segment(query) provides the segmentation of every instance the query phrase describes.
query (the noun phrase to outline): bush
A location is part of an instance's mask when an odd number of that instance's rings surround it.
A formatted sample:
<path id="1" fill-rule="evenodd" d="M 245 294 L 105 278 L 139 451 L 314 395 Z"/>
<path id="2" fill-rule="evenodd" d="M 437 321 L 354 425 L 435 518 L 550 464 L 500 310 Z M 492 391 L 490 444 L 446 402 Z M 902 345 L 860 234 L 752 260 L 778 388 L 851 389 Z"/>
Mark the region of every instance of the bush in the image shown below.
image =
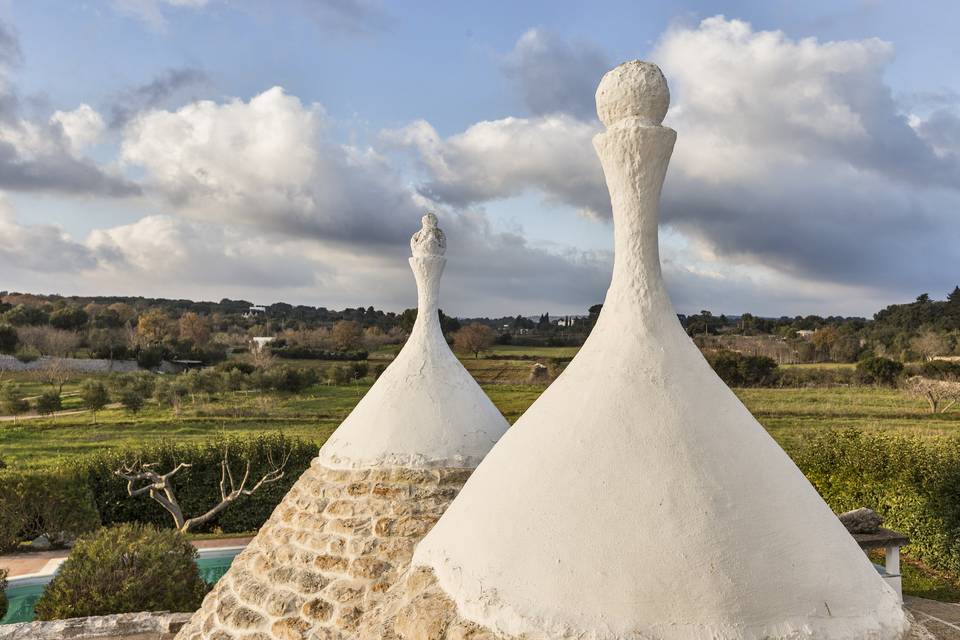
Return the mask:
<path id="1" fill-rule="evenodd" d="M 765 356 L 745 356 L 739 353 L 730 351 L 719 351 L 707 357 L 708 361 L 720 378 L 730 387 L 747 387 L 770 386 L 776 381 L 777 365 L 773 359 Z"/>
<path id="2" fill-rule="evenodd" d="M 103 529 L 78 541 L 58 573 L 44 591 L 35 608 L 38 620 L 50 620 L 141 611 L 193 611 L 198 608 L 207 589 L 196 564 L 197 551 L 183 535 L 173 530 L 158 530 L 152 526 L 139 524 L 125 524 Z"/>
<path id="3" fill-rule="evenodd" d="M 132 498 L 127 495 L 126 483 L 113 474 L 121 465 L 138 460 L 158 463 L 157 469 L 166 472 L 181 462 L 192 464 L 190 468 L 181 470 L 176 477 L 176 498 L 187 517 L 204 513 L 220 501 L 221 462 L 224 443 L 229 445 L 230 457 L 236 470 L 248 459 L 252 461 L 250 477 L 255 480 L 271 469 L 269 459 L 281 460 L 285 451 L 291 452 L 282 480 L 261 487 L 255 494 L 243 498 L 241 503 L 222 512 L 200 531 L 208 531 L 217 528 L 226 533 L 247 532 L 258 529 L 317 454 L 317 447 L 314 443 L 277 434 L 243 438 L 215 439 L 196 444 L 187 444 L 165 441 L 140 448 L 110 450 L 88 457 L 76 466 L 92 496 L 104 525 L 126 522 L 141 522 L 171 528 L 174 520 L 158 503 L 145 498 Z"/>
<path id="4" fill-rule="evenodd" d="M 214 369 L 227 374 L 233 371 L 238 371 L 245 375 L 250 375 L 257 369 L 254 365 L 248 362 L 234 360 L 230 360 L 217 364 Z"/>
<path id="5" fill-rule="evenodd" d="M 8 469 L 0 470 L 0 552 L 13 550 L 21 540 L 31 540 L 41 535 L 45 536 L 55 545 L 65 544 L 78 536 L 99 526 L 100 520 L 93 497 L 82 474 L 67 467 L 35 470 L 19 471 Z"/>
<path id="6" fill-rule="evenodd" d="M 359 350 L 330 351 L 317 348 L 302 346 L 286 346 L 282 347 L 276 346 L 279 341 L 275 341 L 271 346 L 270 352 L 277 357 L 288 359 L 313 359 L 335 361 L 347 361 L 366 360 L 369 355 L 367 351 Z"/>
<path id="7" fill-rule="evenodd" d="M 160 366 L 163 360 L 166 356 L 166 350 L 160 346 L 155 346 L 142 349 L 136 354 L 136 359 L 139 367 L 145 369 L 154 369 Z"/>
<path id="8" fill-rule="evenodd" d="M 262 389 L 298 393 L 319 381 L 317 370 L 310 368 L 295 368 L 284 365 L 280 365 L 256 372 L 253 377 L 256 384 Z"/>
<path id="9" fill-rule="evenodd" d="M 0 324 L 0 353 L 10 354 L 15 352 L 19 341 L 18 335 L 16 330 L 12 325 L 6 324 Z"/>
<path id="10" fill-rule="evenodd" d="M 37 349 L 30 347 L 22 347 L 15 352 L 14 357 L 23 364 L 28 364 L 37 360 L 41 357 L 41 353 Z"/>
<path id="11" fill-rule="evenodd" d="M 922 377 L 942 380 L 950 380 L 955 381 L 960 380 L 960 363 L 955 362 L 932 360 L 924 363 L 920 366 L 919 373 Z"/>
<path id="12" fill-rule="evenodd" d="M 794 460 L 836 513 L 864 506 L 875 510 L 887 521 L 885 525 L 909 535 L 911 542 L 905 552 L 939 569 L 955 573 L 960 571 L 960 437 L 933 439 L 923 437 L 864 433 L 854 429 L 823 432 L 790 448 Z"/>
<path id="13" fill-rule="evenodd" d="M 871 384 L 895 387 L 897 379 L 904 369 L 904 365 L 897 361 L 881 357 L 869 357 L 858 362 L 856 369 L 856 373 L 858 381 L 863 384 Z"/>
<path id="14" fill-rule="evenodd" d="M 109 403 L 109 395 L 106 386 L 97 379 L 87 378 L 81 385 L 80 391 L 83 407 L 93 413 L 94 421 L 96 420 L 96 413 L 104 408 Z"/>
<path id="15" fill-rule="evenodd" d="M 62 404 L 60 393 L 56 390 L 48 390 L 40 395 L 36 402 L 36 408 L 38 414 L 45 415 L 49 415 L 61 410 Z"/>
<path id="16" fill-rule="evenodd" d="M 378 363 L 374 365 L 372 374 L 374 379 L 375 380 L 379 379 L 386 369 L 387 365 L 383 363 Z"/>
<path id="17" fill-rule="evenodd" d="M 7 612 L 8 608 L 8 600 L 5 593 L 5 590 L 7 586 L 7 580 L 8 570 L 4 568 L 0 568 L 0 619 L 3 619 Z"/>
<path id="18" fill-rule="evenodd" d="M 826 367 L 791 367 L 787 368 L 778 368 L 776 381 L 775 385 L 779 387 L 794 388 L 843 386 L 848 386 L 857 382 L 857 371 L 852 368 Z"/>
<path id="19" fill-rule="evenodd" d="M 352 373 L 349 367 L 341 365 L 331 365 L 327 370 L 325 376 L 326 381 L 335 385 L 343 385 L 349 383 L 352 377 Z"/>

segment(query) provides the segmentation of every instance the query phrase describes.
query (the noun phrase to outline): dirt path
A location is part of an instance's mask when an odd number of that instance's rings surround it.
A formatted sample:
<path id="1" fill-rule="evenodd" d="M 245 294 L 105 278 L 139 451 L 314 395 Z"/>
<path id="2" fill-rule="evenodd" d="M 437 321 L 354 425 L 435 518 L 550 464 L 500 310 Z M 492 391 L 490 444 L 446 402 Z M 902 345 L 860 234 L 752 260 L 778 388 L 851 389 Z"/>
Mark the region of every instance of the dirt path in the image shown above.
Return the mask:
<path id="1" fill-rule="evenodd" d="M 25 420 L 44 418 L 54 418 L 60 416 L 67 416 L 88 413 L 90 411 L 82 408 L 77 410 L 65 410 L 43 415 L 34 413 L 17 416 L 0 416 L 0 422 L 17 422 Z M 118 403 L 113 403 L 105 406 L 105 409 L 119 408 L 122 404 Z"/>

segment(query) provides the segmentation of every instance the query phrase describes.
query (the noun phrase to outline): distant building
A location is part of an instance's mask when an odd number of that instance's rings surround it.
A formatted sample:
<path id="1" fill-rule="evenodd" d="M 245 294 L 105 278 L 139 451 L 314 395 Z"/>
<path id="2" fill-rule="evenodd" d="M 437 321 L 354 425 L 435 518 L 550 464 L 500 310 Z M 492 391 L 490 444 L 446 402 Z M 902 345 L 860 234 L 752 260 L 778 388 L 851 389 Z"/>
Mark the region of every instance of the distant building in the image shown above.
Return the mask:
<path id="1" fill-rule="evenodd" d="M 266 314 L 266 308 L 263 306 L 254 305 L 249 307 L 248 311 L 243 314 L 243 318 L 251 318 Z"/>
<path id="2" fill-rule="evenodd" d="M 264 346 L 276 340 L 276 338 L 271 336 L 266 336 L 264 337 L 255 337 L 251 338 L 251 342 L 252 342 L 254 346 L 254 350 L 258 351 L 262 350 Z"/>
<path id="3" fill-rule="evenodd" d="M 809 339 L 817 331 L 813 330 L 797 330 L 796 332 L 797 336 L 805 339 Z"/>

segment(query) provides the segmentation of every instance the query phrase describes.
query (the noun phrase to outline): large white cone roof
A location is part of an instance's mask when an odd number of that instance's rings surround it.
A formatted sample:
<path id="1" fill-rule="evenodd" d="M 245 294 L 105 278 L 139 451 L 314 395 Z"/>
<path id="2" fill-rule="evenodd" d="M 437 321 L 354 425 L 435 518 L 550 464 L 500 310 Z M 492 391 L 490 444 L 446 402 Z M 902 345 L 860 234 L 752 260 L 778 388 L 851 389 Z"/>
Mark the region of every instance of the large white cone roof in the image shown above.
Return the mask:
<path id="1" fill-rule="evenodd" d="M 602 161 L 613 204 L 616 254 L 613 279 L 595 329 L 575 359 L 494 448 L 416 552 L 413 565 L 432 567 L 443 590 L 456 601 L 461 615 L 501 634 L 534 638 L 617 638 L 687 640 L 763 639 L 874 640 L 900 638 L 907 625 L 898 600 L 805 477 L 711 369 L 680 326 L 661 280 L 656 236 L 660 192 L 676 133 L 659 125 L 670 97 L 658 67 L 634 60 L 607 74 L 598 89 L 598 112 L 608 129 L 593 141 Z"/>
<path id="2" fill-rule="evenodd" d="M 414 235 L 411 244 L 414 256 L 409 259 L 418 285 L 418 316 L 412 332 L 403 349 L 320 450 L 319 459 L 325 466 L 336 468 L 401 467 L 475 467 L 508 428 L 506 420 L 450 350 L 441 332 L 438 315 L 438 291 L 444 264 L 445 238 L 436 225 L 436 217 L 429 213 L 424 218 L 424 227 Z"/>

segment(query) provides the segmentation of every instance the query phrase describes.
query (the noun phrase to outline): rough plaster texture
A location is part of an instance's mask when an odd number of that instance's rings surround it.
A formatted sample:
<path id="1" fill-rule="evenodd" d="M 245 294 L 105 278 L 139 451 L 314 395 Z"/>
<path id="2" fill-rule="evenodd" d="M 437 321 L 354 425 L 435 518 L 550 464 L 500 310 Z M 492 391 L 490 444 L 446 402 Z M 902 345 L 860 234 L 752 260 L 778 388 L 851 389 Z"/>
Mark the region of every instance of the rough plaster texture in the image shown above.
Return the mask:
<path id="1" fill-rule="evenodd" d="M 432 214 L 424 216 L 423 227 L 410 241 L 414 256 L 409 259 L 418 287 L 418 316 L 410 336 L 402 350 L 352 412 L 320 450 L 320 460 L 330 468 L 367 468 L 377 466 L 393 466 L 413 468 L 449 467 L 475 467 L 509 426 L 502 415 L 451 352 L 440 329 L 438 310 L 439 284 L 446 260 L 443 254 L 447 243 Z"/>
<path id="2" fill-rule="evenodd" d="M 415 545 L 437 520 L 473 469 L 381 469 L 359 470 L 330 469 L 315 460 L 258 533 L 204 600 L 203 605 L 177 637 L 181 640 L 303 640 L 353 637 L 363 612 L 377 602 L 409 562 Z"/>
<path id="3" fill-rule="evenodd" d="M 883 582 L 846 530 L 793 463 L 710 368 L 678 322 L 661 277 L 657 237 L 660 191 L 677 134 L 657 124 L 669 92 L 658 68 L 636 60 L 611 71 L 600 84 L 598 111 L 608 128 L 594 139 L 611 195 L 615 230 L 615 258 L 612 281 L 597 324 L 581 351 L 484 460 L 444 516 L 418 547 L 412 565 L 432 569 L 441 589 L 455 604 L 459 617 L 505 637 L 603 639 L 717 640 L 804 639 L 884 640 L 901 638 L 908 626 L 894 591 Z"/>
<path id="4" fill-rule="evenodd" d="M 437 300 L 447 241 L 430 213 L 412 239 L 410 263 L 418 282 L 418 320 L 402 351 L 321 450 L 319 455 L 290 491 L 255 538 L 237 558 L 178 637 L 183 640 L 303 640 L 353 637 L 362 613 L 375 604 L 409 562 L 415 545 L 438 519 L 474 468 L 509 425 L 450 351 L 440 331 Z"/>

